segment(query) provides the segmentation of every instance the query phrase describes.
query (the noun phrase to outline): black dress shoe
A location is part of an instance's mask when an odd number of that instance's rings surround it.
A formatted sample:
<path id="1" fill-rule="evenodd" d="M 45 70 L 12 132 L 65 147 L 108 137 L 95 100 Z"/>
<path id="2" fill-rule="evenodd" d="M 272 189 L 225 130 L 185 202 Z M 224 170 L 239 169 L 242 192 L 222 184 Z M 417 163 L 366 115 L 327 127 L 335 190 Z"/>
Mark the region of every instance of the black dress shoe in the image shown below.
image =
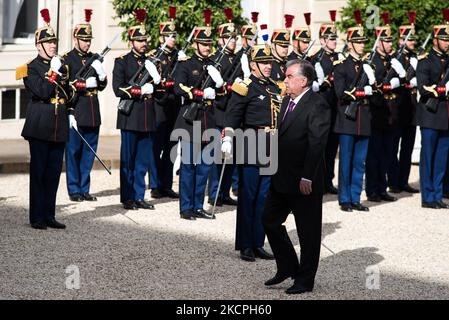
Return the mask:
<path id="1" fill-rule="evenodd" d="M 422 208 L 441 209 L 440 208 L 440 207 L 438 203 L 436 202 L 422 202 Z"/>
<path id="2" fill-rule="evenodd" d="M 358 211 L 369 211 L 369 208 L 359 203 L 352 203 L 352 209 Z"/>
<path id="3" fill-rule="evenodd" d="M 174 191 L 175 190 L 169 189 L 165 189 L 164 188 L 163 193 L 170 198 L 176 199 L 179 198 L 179 194 Z"/>
<path id="4" fill-rule="evenodd" d="M 272 278 L 268 280 L 264 283 L 267 286 L 276 285 L 281 283 L 291 276 L 287 274 L 280 274 L 276 273 L 276 275 Z"/>
<path id="5" fill-rule="evenodd" d="M 367 195 L 367 200 L 371 202 L 381 202 L 382 200 L 380 195 L 376 193 L 372 193 L 372 194 Z"/>
<path id="6" fill-rule="evenodd" d="M 389 202 L 393 202 L 398 200 L 397 198 L 390 195 L 386 192 L 384 192 L 379 195 L 382 200 L 385 201 Z"/>
<path id="7" fill-rule="evenodd" d="M 216 218 L 215 215 L 208 212 L 203 209 L 198 209 L 194 211 L 194 213 L 195 217 L 199 218 L 208 219 L 214 219 Z"/>
<path id="8" fill-rule="evenodd" d="M 225 205 L 237 206 L 238 202 L 230 197 L 229 196 L 222 198 L 222 203 Z"/>
<path id="9" fill-rule="evenodd" d="M 65 229 L 66 227 L 67 226 L 55 220 L 51 220 L 46 222 L 47 227 L 57 229 Z"/>
<path id="10" fill-rule="evenodd" d="M 33 222 L 35 223 L 31 223 L 31 227 L 35 229 L 42 230 L 46 230 L 47 228 L 47 226 L 45 222 Z"/>
<path id="11" fill-rule="evenodd" d="M 255 257 L 268 260 L 274 260 L 274 255 L 271 254 L 264 250 L 264 248 L 260 247 L 262 248 L 256 248 L 253 250 Z"/>
<path id="12" fill-rule="evenodd" d="M 338 194 L 338 189 L 332 185 L 333 186 L 330 186 L 326 187 L 326 193 L 333 194 L 335 195 Z"/>
<path id="13" fill-rule="evenodd" d="M 442 201 L 437 201 L 436 203 L 438 204 L 439 208 L 445 209 L 449 209 L 449 204 L 445 203 Z"/>
<path id="14" fill-rule="evenodd" d="M 406 192 L 411 193 L 419 193 L 419 190 L 415 188 L 414 188 L 407 184 L 408 185 L 403 186 L 401 189 Z"/>
<path id="15" fill-rule="evenodd" d="M 343 203 L 345 204 L 341 204 L 340 207 L 341 210 L 347 212 L 352 212 L 352 205 L 347 203 Z"/>
<path id="16" fill-rule="evenodd" d="M 390 188 L 389 186 L 389 192 L 396 194 L 402 193 L 400 192 L 404 189 L 395 186 L 391 186 Z"/>
<path id="17" fill-rule="evenodd" d="M 216 206 L 217 207 L 222 207 L 223 205 L 223 203 L 220 197 L 217 199 Z M 209 197 L 208 202 L 212 207 L 214 204 L 215 198 L 213 198 Z"/>
<path id="18" fill-rule="evenodd" d="M 155 209 L 154 205 L 142 199 L 138 199 L 140 200 L 136 200 L 135 203 L 138 209 L 139 208 L 144 209 L 153 210 Z"/>
<path id="19" fill-rule="evenodd" d="M 307 288 L 303 286 L 298 284 L 295 284 L 289 288 L 285 291 L 288 294 L 300 294 L 308 292 L 311 292 L 312 290 L 311 288 Z"/>
<path id="20" fill-rule="evenodd" d="M 69 197 L 71 201 L 76 202 L 80 202 L 84 201 L 84 197 L 80 194 L 72 194 L 74 195 L 70 195 Z"/>
<path id="21" fill-rule="evenodd" d="M 190 220 L 196 220 L 196 218 L 192 210 L 187 210 L 185 211 L 184 211 L 180 213 L 180 217 L 183 219 Z"/>
<path id="22" fill-rule="evenodd" d="M 156 199 L 163 198 L 165 195 L 161 190 L 157 189 L 152 189 L 150 193 L 151 197 L 154 199 Z"/>
<path id="23" fill-rule="evenodd" d="M 126 200 L 128 201 L 125 201 L 123 205 L 124 207 L 124 209 L 129 210 L 138 210 L 137 206 L 135 202 L 136 201 L 130 200 Z"/>
<path id="24" fill-rule="evenodd" d="M 250 248 L 245 248 L 247 249 L 240 250 L 240 258 L 245 261 L 254 262 L 255 260 L 255 256 L 253 250 Z"/>
<path id="25" fill-rule="evenodd" d="M 97 201 L 97 198 L 88 193 L 86 193 L 82 195 L 84 200 L 89 201 Z"/>

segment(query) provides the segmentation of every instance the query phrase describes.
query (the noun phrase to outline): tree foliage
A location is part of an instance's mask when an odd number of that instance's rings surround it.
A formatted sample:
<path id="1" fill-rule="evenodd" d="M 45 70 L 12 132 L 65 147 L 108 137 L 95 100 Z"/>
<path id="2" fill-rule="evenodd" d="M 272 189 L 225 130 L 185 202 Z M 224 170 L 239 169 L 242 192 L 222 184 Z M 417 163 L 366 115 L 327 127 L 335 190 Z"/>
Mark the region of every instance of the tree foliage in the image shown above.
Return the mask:
<path id="1" fill-rule="evenodd" d="M 242 11 L 240 4 L 240 0 L 228 0 L 224 1 L 214 0 L 204 0 L 200 1 L 194 0 L 113 0 L 113 5 L 118 18 L 122 19 L 119 25 L 124 28 L 122 36 L 124 40 L 127 40 L 127 28 L 138 23 L 133 14 L 135 8 L 143 8 L 147 10 L 147 17 L 145 21 L 146 30 L 151 35 L 150 42 L 153 47 L 159 46 L 158 40 L 159 34 L 159 22 L 168 20 L 168 10 L 169 6 L 176 6 L 177 10 L 176 17 L 176 26 L 179 37 L 177 42 L 182 44 L 195 26 L 200 26 L 204 25 L 203 10 L 209 7 L 212 11 L 211 23 L 215 32 L 219 24 L 226 23 L 226 18 L 224 14 L 224 8 L 229 7 L 233 9 L 234 13 L 234 23 L 238 27 L 248 22 L 241 17 Z"/>
<path id="2" fill-rule="evenodd" d="M 438 24 L 444 24 L 442 9 L 449 6 L 448 0 L 397 0 L 393 1 L 389 0 L 348 0 L 347 5 L 340 10 L 341 16 L 341 20 L 337 22 L 337 26 L 341 32 L 345 33 L 348 27 L 355 26 L 355 22 L 353 16 L 353 12 L 356 8 L 361 10 L 365 29 L 370 40 L 371 46 L 374 42 L 374 28 L 370 27 L 377 21 L 383 26 L 382 19 L 378 16 L 376 19 L 376 12 L 372 10 L 370 6 L 378 6 L 378 15 L 385 11 L 389 11 L 391 23 L 392 33 L 397 41 L 399 25 L 409 24 L 407 13 L 410 10 L 417 10 L 415 29 L 418 37 L 417 45 L 421 45 L 424 41 L 428 33 L 432 32 L 432 26 Z"/>

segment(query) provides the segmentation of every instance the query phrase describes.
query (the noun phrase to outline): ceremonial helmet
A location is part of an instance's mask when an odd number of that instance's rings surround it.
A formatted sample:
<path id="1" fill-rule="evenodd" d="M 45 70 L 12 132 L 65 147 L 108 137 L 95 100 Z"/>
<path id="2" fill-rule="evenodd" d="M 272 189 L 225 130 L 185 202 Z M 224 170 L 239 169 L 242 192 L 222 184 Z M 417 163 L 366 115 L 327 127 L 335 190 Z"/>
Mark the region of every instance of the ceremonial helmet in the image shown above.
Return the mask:
<path id="1" fill-rule="evenodd" d="M 305 42 L 310 42 L 311 40 L 311 33 L 310 29 L 311 19 L 311 13 L 304 13 L 304 17 L 306 22 L 307 27 L 299 27 L 294 30 L 293 35 L 293 40 L 299 40 Z"/>
<path id="2" fill-rule="evenodd" d="M 389 13 L 390 12 L 386 11 L 381 14 L 381 17 L 384 23 L 384 26 L 377 26 L 375 29 L 375 35 L 382 41 L 390 42 L 394 40 L 393 39 L 390 24 L 390 18 Z"/>
<path id="3" fill-rule="evenodd" d="M 261 30 L 261 34 L 262 38 L 263 39 L 265 44 L 261 45 L 255 45 L 251 47 L 249 58 L 250 58 L 250 61 L 266 63 L 267 62 L 272 62 L 274 59 L 268 40 L 269 36 L 266 23 L 260 26 Z"/>
<path id="4" fill-rule="evenodd" d="M 242 28 L 242 36 L 243 38 L 252 39 L 256 33 L 257 31 L 257 25 L 259 12 L 251 12 L 251 16 L 252 24 L 243 25 Z"/>
<path id="5" fill-rule="evenodd" d="M 354 11 L 354 18 L 357 24 L 357 26 L 348 28 L 347 31 L 347 41 L 350 42 L 360 43 L 364 43 L 368 42 L 368 38 L 365 35 L 365 33 L 362 24 L 361 11 L 357 9 L 357 10 Z"/>
<path id="6" fill-rule="evenodd" d="M 232 22 L 234 17 L 233 14 L 233 10 L 230 8 L 225 8 L 224 11 L 226 18 L 228 22 L 220 25 L 218 27 L 218 34 L 220 38 L 225 38 L 234 37 L 237 35 L 234 23 Z"/>
<path id="7" fill-rule="evenodd" d="M 145 9 L 137 9 L 133 12 L 138 22 L 138 24 L 129 28 L 128 31 L 129 40 L 131 41 L 136 40 L 140 41 L 144 40 L 148 40 L 149 36 L 147 32 L 144 24 L 147 14 Z"/>
<path id="8" fill-rule="evenodd" d="M 169 10 L 169 21 L 161 22 L 160 21 L 159 27 L 160 35 L 163 36 L 175 36 L 176 34 L 176 28 L 174 20 L 175 20 L 176 16 L 176 7 L 170 5 Z"/>
<path id="9" fill-rule="evenodd" d="M 412 34 L 409 36 L 409 40 L 414 40 L 416 39 L 415 34 L 416 34 L 415 30 L 416 12 L 417 11 L 409 11 L 407 14 L 408 19 L 410 24 L 406 25 L 401 25 L 399 28 L 399 37 L 403 39 L 405 39 L 410 32 Z"/>
<path id="10" fill-rule="evenodd" d="M 85 23 L 81 23 L 76 25 L 73 32 L 73 36 L 78 39 L 85 40 L 89 40 L 93 39 L 92 31 L 92 27 L 90 23 L 92 14 L 92 9 L 86 9 L 84 10 L 85 16 Z"/>
<path id="11" fill-rule="evenodd" d="M 35 32 L 35 44 L 47 42 L 55 40 L 57 41 L 57 38 L 55 33 L 53 29 L 50 25 L 50 20 L 51 22 L 49 11 L 46 7 L 40 11 L 40 13 L 46 25 L 42 28 L 38 28 Z"/>
<path id="12" fill-rule="evenodd" d="M 205 22 L 205 26 L 199 26 L 195 28 L 194 34 L 193 38 L 195 42 L 205 44 L 211 44 L 213 41 L 212 37 L 211 18 L 212 11 L 209 9 L 204 9 L 203 14 Z"/>
<path id="13" fill-rule="evenodd" d="M 434 38 L 442 40 L 449 41 L 449 8 L 445 8 L 444 10 L 443 8 L 443 16 L 446 23 L 444 24 L 439 25 L 435 25 L 433 28 L 433 34 Z"/>
<path id="14" fill-rule="evenodd" d="M 337 38 L 337 32 L 335 24 L 336 16 L 336 10 L 330 10 L 329 13 L 330 15 L 331 23 L 325 23 L 321 24 L 319 31 L 319 37 L 321 38 L 325 38 L 331 40 L 336 40 Z"/>
<path id="15" fill-rule="evenodd" d="M 275 29 L 272 34 L 271 41 L 274 44 L 278 44 L 282 46 L 287 46 L 290 44 L 290 40 L 291 36 L 289 28 L 291 28 L 293 22 L 294 16 L 292 15 L 286 14 L 285 16 L 284 14 L 285 24 L 285 29 Z"/>

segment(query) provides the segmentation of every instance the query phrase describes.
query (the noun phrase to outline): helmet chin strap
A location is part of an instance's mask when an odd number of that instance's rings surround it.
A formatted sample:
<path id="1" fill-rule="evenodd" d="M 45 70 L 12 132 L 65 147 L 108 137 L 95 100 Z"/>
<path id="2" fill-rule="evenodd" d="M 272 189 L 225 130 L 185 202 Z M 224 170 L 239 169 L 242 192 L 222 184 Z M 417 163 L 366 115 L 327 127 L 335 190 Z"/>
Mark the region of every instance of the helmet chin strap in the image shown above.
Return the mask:
<path id="1" fill-rule="evenodd" d="M 263 78 L 264 80 L 268 80 L 269 77 L 266 77 L 263 73 L 260 68 L 259 63 L 256 62 L 256 65 L 258 70 L 260 74 Z"/>
<path id="2" fill-rule="evenodd" d="M 440 43 L 440 39 L 437 39 L 437 46 L 439 50 L 442 54 L 446 55 L 448 54 L 446 50 L 446 52 L 441 48 Z"/>
<path id="3" fill-rule="evenodd" d="M 79 40 L 80 39 L 76 38 L 78 46 L 78 50 L 85 55 L 88 53 L 82 50 L 80 45 Z"/>
<path id="4" fill-rule="evenodd" d="M 40 43 L 41 46 L 45 54 L 48 58 L 49 61 L 50 59 L 51 61 L 52 57 L 50 57 L 45 48 L 43 44 L 44 43 Z"/>

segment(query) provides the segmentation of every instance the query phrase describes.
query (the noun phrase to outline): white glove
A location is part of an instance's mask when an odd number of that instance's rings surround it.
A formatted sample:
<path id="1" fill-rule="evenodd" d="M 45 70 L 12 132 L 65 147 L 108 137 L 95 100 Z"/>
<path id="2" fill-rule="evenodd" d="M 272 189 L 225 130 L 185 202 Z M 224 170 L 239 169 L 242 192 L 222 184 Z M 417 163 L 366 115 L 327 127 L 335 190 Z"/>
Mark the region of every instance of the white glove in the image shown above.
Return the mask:
<path id="1" fill-rule="evenodd" d="M 445 86 L 446 88 L 446 95 L 449 91 L 449 81 L 448 81 Z"/>
<path id="2" fill-rule="evenodd" d="M 415 71 L 417 69 L 418 59 L 416 57 L 411 57 L 409 61 L 411 66 L 412 66 Z"/>
<path id="3" fill-rule="evenodd" d="M 91 65 L 95 70 L 97 74 L 100 81 L 104 81 L 104 80 L 106 77 L 106 73 L 101 62 L 97 59 L 93 61 Z"/>
<path id="4" fill-rule="evenodd" d="M 232 138 L 228 136 L 225 136 L 222 141 L 221 151 L 224 153 L 225 159 L 229 159 L 232 158 Z"/>
<path id="5" fill-rule="evenodd" d="M 96 88 L 98 86 L 97 81 L 95 77 L 90 77 L 86 79 L 86 88 Z"/>
<path id="6" fill-rule="evenodd" d="M 153 80 L 154 84 L 159 84 L 161 80 L 161 77 L 156 67 L 149 59 L 145 60 L 145 67 L 149 73 Z"/>
<path id="7" fill-rule="evenodd" d="M 203 98 L 205 99 L 214 100 L 216 96 L 216 94 L 215 89 L 208 87 L 204 89 L 203 94 Z"/>
<path id="8" fill-rule="evenodd" d="M 248 56 L 246 54 L 242 54 L 241 58 L 240 59 L 241 66 L 243 73 L 244 78 L 249 78 L 251 74 L 251 72 L 249 66 Z"/>
<path id="9" fill-rule="evenodd" d="M 150 94 L 152 94 L 154 90 L 154 88 L 152 84 L 148 83 L 144 84 L 141 88 L 141 95 Z"/>
<path id="10" fill-rule="evenodd" d="M 372 85 L 375 83 L 375 77 L 374 72 L 370 65 L 369 65 L 365 63 L 363 65 L 363 69 L 366 74 L 368 78 L 369 84 Z"/>
<path id="11" fill-rule="evenodd" d="M 68 117 L 69 121 L 69 127 L 70 129 L 74 128 L 74 129 L 78 130 L 76 118 L 75 120 L 75 116 L 70 114 Z"/>
<path id="12" fill-rule="evenodd" d="M 51 60 L 50 64 L 50 68 L 55 72 L 60 75 L 62 74 L 59 71 L 62 65 L 62 63 L 58 56 L 54 56 Z"/>
<path id="13" fill-rule="evenodd" d="M 402 65 L 396 58 L 392 58 L 391 61 L 391 65 L 392 67 L 396 72 L 398 74 L 400 78 L 404 78 L 406 76 L 406 72 Z"/>
<path id="14" fill-rule="evenodd" d="M 410 80 L 410 83 L 411 87 L 417 87 L 417 80 L 416 76 L 414 77 Z"/>
<path id="15" fill-rule="evenodd" d="M 220 73 L 214 66 L 210 65 L 209 64 L 206 68 L 210 76 L 215 83 L 215 87 L 218 88 L 222 87 L 224 83 L 223 78 L 222 78 Z"/>
<path id="16" fill-rule="evenodd" d="M 365 95 L 370 96 L 372 95 L 372 87 L 367 85 L 367 86 L 364 87 L 364 89 Z"/>
<path id="17" fill-rule="evenodd" d="M 391 89 L 395 89 L 399 87 L 400 85 L 400 81 L 398 77 L 395 77 L 390 80 Z"/>
<path id="18" fill-rule="evenodd" d="M 318 92 L 320 90 L 320 86 L 318 82 L 317 81 L 313 81 L 312 86 L 313 93 L 314 92 Z"/>
<path id="19" fill-rule="evenodd" d="M 346 58 L 344 54 L 340 52 L 338 54 L 338 60 L 341 60 Z"/>
<path id="20" fill-rule="evenodd" d="M 319 86 L 320 85 L 324 82 L 325 74 L 324 76 L 324 71 L 320 63 L 318 62 L 314 65 L 317 76 Z"/>
<path id="21" fill-rule="evenodd" d="M 183 50 L 179 50 L 177 56 L 178 61 L 183 61 L 187 60 L 188 57 L 187 56 Z"/>

